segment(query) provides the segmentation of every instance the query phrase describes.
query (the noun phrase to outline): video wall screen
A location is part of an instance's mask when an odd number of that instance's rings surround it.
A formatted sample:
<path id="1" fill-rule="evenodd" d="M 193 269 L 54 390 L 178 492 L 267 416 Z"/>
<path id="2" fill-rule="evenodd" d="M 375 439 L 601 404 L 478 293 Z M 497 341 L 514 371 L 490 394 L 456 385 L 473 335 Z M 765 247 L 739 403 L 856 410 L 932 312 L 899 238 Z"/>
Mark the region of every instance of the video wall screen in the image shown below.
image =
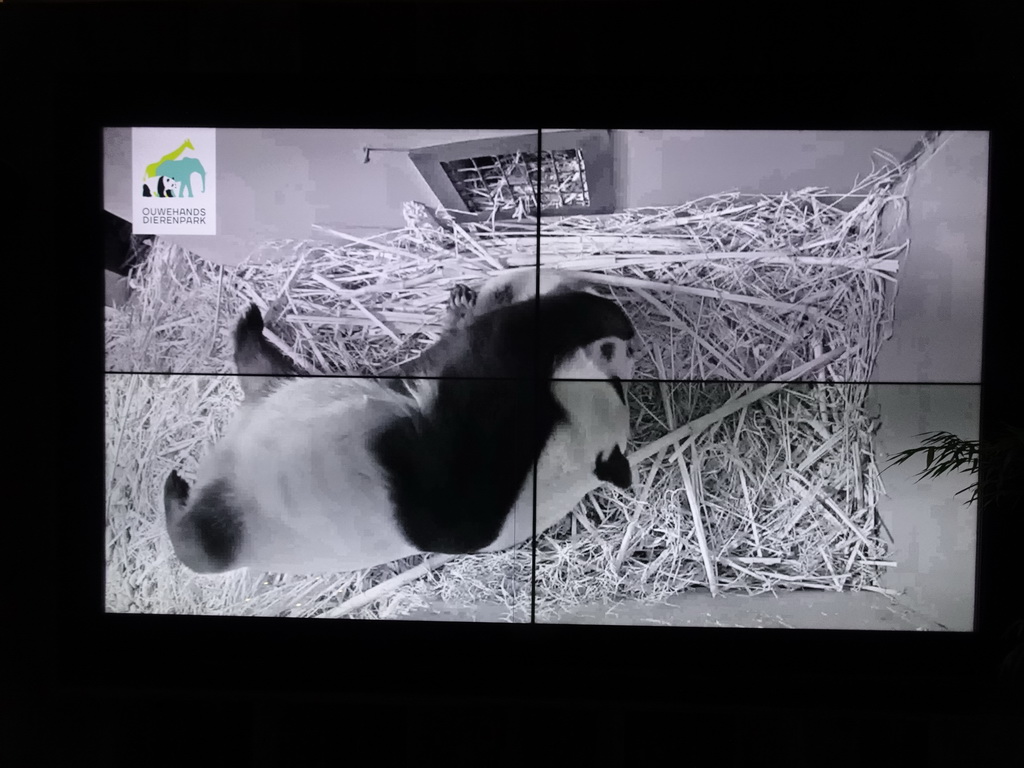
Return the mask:
<path id="1" fill-rule="evenodd" d="M 543 130 L 300 130 L 132 127 L 105 129 L 106 611 L 124 613 L 459 621 L 961 631 L 972 626 L 976 511 L 969 468 L 921 480 L 929 453 L 970 449 L 978 437 L 988 141 L 985 133 Z"/>

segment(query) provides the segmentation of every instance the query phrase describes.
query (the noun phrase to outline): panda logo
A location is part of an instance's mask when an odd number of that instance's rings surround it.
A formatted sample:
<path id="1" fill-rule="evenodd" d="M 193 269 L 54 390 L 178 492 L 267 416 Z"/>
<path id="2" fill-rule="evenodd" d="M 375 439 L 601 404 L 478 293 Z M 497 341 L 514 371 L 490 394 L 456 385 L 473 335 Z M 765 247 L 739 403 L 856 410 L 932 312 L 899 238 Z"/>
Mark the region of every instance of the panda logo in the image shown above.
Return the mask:
<path id="1" fill-rule="evenodd" d="M 176 180 L 161 176 L 150 179 L 143 183 L 142 195 L 145 197 L 174 198 L 181 185 Z"/>

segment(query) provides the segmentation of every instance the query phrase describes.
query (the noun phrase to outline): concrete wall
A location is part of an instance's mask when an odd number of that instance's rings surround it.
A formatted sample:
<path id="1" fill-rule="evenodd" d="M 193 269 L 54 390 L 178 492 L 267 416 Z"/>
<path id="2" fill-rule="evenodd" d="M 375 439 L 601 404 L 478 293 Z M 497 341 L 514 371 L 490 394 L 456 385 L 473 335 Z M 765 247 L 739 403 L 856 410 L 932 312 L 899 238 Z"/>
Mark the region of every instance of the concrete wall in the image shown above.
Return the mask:
<path id="1" fill-rule="evenodd" d="M 988 166 L 988 138 L 986 133 L 957 132 L 945 137 L 933 155 L 923 158 L 908 190 L 910 248 L 901 266 L 892 338 L 883 344 L 873 378 L 872 393 L 874 406 L 883 418 L 875 447 L 880 457 L 920 445 L 919 432 L 947 431 L 965 439 L 978 439 L 980 427 L 980 386 L 984 266 L 986 253 Z M 917 482 L 915 475 L 924 468 L 924 458 L 888 470 L 882 475 L 889 496 L 880 503 L 880 513 L 893 535 L 898 566 L 887 574 L 887 586 L 905 591 L 905 603 L 956 630 L 970 630 L 973 624 L 977 531 L 977 506 L 965 506 L 966 495 L 954 496 L 975 478 L 962 474 Z M 960 386 L 945 386 L 941 383 L 965 382 Z"/>
<path id="2" fill-rule="evenodd" d="M 973 626 L 977 531 L 977 506 L 965 504 L 971 494 L 955 495 L 975 479 L 964 472 L 918 482 L 917 474 L 925 467 L 923 456 L 882 472 L 886 494 L 878 503 L 879 514 L 894 541 L 889 558 L 898 564 L 884 574 L 883 586 L 905 592 L 900 602 L 955 631 L 970 631 Z M 880 469 L 888 464 L 887 456 L 920 445 L 922 432 L 947 431 L 966 439 L 978 439 L 980 420 L 980 387 L 976 385 L 872 385 L 871 407 L 882 417 L 875 441 L 876 457 Z"/>
<path id="3" fill-rule="evenodd" d="M 946 137 L 932 155 L 923 158 L 908 189 L 910 248 L 903 261 L 895 303 L 895 325 L 898 331 L 880 350 L 874 381 L 896 382 L 980 383 L 984 276 L 986 252 L 988 188 L 988 135 L 983 132 L 955 132 Z"/>
<path id="4" fill-rule="evenodd" d="M 702 196 L 729 191 L 759 194 L 778 194 L 811 186 L 833 188 L 839 192 L 848 191 L 857 177 L 870 174 L 873 149 L 882 149 L 901 159 L 910 151 L 923 132 L 840 131 L 675 131 L 630 130 L 614 132 L 613 143 L 616 159 L 617 207 L 627 208 L 681 204 Z"/>

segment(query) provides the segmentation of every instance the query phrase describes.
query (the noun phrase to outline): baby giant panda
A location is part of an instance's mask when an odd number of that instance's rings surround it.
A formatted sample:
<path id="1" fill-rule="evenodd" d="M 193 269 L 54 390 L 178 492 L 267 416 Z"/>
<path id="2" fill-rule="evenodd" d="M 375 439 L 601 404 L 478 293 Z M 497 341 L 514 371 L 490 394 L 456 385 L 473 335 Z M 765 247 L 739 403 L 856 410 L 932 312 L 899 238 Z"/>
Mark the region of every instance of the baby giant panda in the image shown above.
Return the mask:
<path id="1" fill-rule="evenodd" d="M 620 380 L 606 375 L 587 349 L 602 339 L 630 340 L 635 332 L 616 304 L 585 292 L 561 292 L 487 311 L 461 330 L 438 365 L 439 379 L 407 381 L 403 392 L 372 380 L 311 377 L 248 387 L 247 400 L 225 437 L 203 463 L 194 490 L 173 471 L 164 484 L 166 524 L 178 558 L 194 572 L 215 573 L 246 567 L 270 571 L 305 573 L 358 570 L 419 553 L 438 552 L 454 554 L 498 550 L 526 540 L 533 534 L 533 465 L 538 456 L 538 531 L 567 514 L 565 491 L 596 478 L 629 488 L 632 473 L 624 454 L 630 424 Z M 287 360 L 258 352 L 260 340 L 249 335 L 260 313 L 251 311 L 236 328 L 236 356 L 240 372 L 286 375 Z M 562 493 L 544 494 L 545 483 Z M 566 378 L 589 378 L 587 382 L 557 381 Z"/>

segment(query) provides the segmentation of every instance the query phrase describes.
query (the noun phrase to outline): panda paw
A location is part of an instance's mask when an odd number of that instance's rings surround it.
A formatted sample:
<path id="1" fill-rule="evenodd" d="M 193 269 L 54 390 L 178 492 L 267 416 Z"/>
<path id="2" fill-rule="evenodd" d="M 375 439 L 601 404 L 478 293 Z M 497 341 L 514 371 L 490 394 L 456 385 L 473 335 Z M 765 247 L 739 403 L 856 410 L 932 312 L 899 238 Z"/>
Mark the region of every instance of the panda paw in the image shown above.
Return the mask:
<path id="1" fill-rule="evenodd" d="M 456 284 L 451 290 L 449 296 L 449 307 L 454 308 L 471 307 L 475 305 L 477 298 L 477 292 L 473 289 L 463 284 Z"/>
<path id="2" fill-rule="evenodd" d="M 473 289 L 462 284 L 456 284 L 450 291 L 448 303 L 449 323 L 454 326 L 466 320 L 475 306 L 477 299 L 477 292 Z"/>

